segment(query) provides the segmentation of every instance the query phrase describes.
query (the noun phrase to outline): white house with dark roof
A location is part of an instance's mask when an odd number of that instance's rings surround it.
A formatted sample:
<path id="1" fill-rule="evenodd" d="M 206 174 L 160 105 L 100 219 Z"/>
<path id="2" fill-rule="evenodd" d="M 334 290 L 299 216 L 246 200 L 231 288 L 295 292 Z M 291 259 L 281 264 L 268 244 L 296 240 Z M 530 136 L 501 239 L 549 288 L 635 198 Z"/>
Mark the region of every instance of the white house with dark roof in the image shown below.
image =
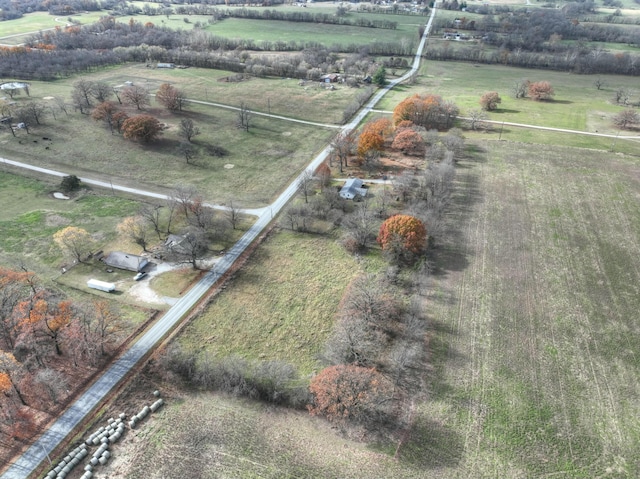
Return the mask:
<path id="1" fill-rule="evenodd" d="M 367 188 L 363 188 L 363 180 L 356 178 L 352 178 L 347 180 L 345 184 L 342 188 L 339 193 L 340 197 L 347 199 L 354 199 L 357 195 L 364 197 L 367 193 Z"/>

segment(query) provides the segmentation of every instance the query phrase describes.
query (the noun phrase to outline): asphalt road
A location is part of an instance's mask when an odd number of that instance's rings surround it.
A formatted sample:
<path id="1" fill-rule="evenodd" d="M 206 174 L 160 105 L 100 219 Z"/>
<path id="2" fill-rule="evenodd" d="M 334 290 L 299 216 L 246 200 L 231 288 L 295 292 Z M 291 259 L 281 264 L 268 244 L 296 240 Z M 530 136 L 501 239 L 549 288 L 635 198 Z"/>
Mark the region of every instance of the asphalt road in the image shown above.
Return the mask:
<path id="1" fill-rule="evenodd" d="M 88 388 L 84 394 L 56 420 L 48 430 L 39 438 L 2 474 L 1 479 L 26 479 L 73 430 L 82 420 L 94 410 L 109 393 L 142 358 L 177 324 L 211 287 L 233 264 L 297 192 L 299 181 L 306 172 L 313 173 L 329 154 L 332 148 L 328 146 L 311 161 L 307 167 L 280 195 L 269 207 L 261 209 L 256 222 L 210 271 L 155 323 L 146 333 Z M 350 123 L 342 127 L 342 132 L 354 129 L 388 91 L 418 70 L 420 60 L 435 13 L 433 9 L 410 71 L 378 91 L 353 119 Z M 152 197 L 165 198 L 165 195 L 112 185 L 108 183 L 86 179 L 82 179 L 86 183 Z M 64 176 L 61 172 L 26 165 L 31 169 L 42 173 Z M 13 161 L 1 159 L 7 163 L 16 166 L 24 166 Z"/>

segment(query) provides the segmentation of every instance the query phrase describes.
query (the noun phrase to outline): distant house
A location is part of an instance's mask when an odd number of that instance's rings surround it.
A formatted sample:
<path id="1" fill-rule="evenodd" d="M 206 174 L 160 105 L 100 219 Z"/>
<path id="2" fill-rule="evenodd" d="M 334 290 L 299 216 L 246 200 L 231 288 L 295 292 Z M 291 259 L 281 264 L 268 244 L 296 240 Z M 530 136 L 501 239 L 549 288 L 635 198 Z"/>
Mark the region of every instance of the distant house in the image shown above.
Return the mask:
<path id="1" fill-rule="evenodd" d="M 340 76 L 339 75 L 335 73 L 330 73 L 332 74 L 327 74 L 320 77 L 321 82 L 329 83 L 333 83 L 338 81 Z"/>
<path id="2" fill-rule="evenodd" d="M 175 64 L 173 63 L 157 63 L 157 68 L 167 68 L 171 69 L 175 68 Z"/>
<path id="3" fill-rule="evenodd" d="M 363 181 L 357 178 L 353 178 L 347 180 L 345 184 L 342 188 L 339 193 L 340 197 L 347 199 L 353 199 L 357 196 L 365 197 L 367 193 L 367 189 L 363 187 Z"/>
<path id="4" fill-rule="evenodd" d="M 138 272 L 144 269 L 144 268 L 148 263 L 148 259 L 141 256 L 115 251 L 107 255 L 103 260 L 107 265 L 115 268 Z"/>

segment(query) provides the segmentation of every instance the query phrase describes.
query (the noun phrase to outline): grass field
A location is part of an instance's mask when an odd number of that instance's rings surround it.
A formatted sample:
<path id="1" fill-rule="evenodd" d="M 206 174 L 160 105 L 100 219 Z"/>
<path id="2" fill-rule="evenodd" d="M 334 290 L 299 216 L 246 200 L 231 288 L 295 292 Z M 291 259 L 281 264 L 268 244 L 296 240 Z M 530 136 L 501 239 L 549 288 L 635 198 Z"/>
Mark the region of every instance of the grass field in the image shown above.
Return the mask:
<path id="1" fill-rule="evenodd" d="M 180 393 L 159 418 L 139 432 L 143 438 L 127 457 L 126 477 L 137 477 L 142 470 L 153 470 L 153 479 L 173 474 L 189 456 L 188 471 L 203 469 L 202 477 L 404 478 L 521 478 L 538 477 L 583 478 L 601 477 L 632 478 L 640 475 L 640 363 L 638 359 L 640 332 L 635 316 L 640 304 L 640 219 L 639 215 L 640 181 L 636 159 L 588 150 L 538 146 L 534 155 L 521 143 L 478 142 L 475 156 L 459 163 L 448 239 L 438 248 L 433 286 L 428 293 L 433 371 L 429 375 L 430 401 L 418 405 L 413 430 L 397 461 L 392 460 L 394 445 L 367 446 L 338 436 L 325 424 L 303 414 L 212 395 Z M 300 307 L 300 285 L 317 285 L 314 275 L 299 276 L 286 252 L 300 258 L 319 250 L 316 240 L 294 238 L 288 233 L 276 236 L 258 250 L 256 259 L 240 274 L 232 289 L 217 299 L 207 314 L 209 322 L 191 326 L 181 341 L 226 350 L 227 344 L 251 357 L 284 358 L 312 364 L 312 357 L 295 345 L 305 344 L 306 324 L 297 322 L 292 330 L 283 328 L 310 306 Z M 242 300 L 256 297 L 265 308 L 255 311 Z M 327 268 L 317 262 L 312 266 L 324 276 Z M 339 277 L 334 266 L 342 261 L 332 261 L 331 277 Z M 191 440 L 206 434 L 214 434 L 204 441 Z M 264 275 L 267 263 L 275 272 Z M 310 342 L 322 340 L 318 334 Z"/>
<path id="2" fill-rule="evenodd" d="M 71 18 L 74 22 L 84 25 L 92 23 L 96 21 L 102 16 L 106 14 L 105 12 L 94 12 L 83 14 L 56 17 L 44 12 L 34 12 L 13 20 L 0 22 L 0 44 L 17 45 L 26 41 L 30 35 L 42 30 L 52 29 L 58 26 L 63 27 L 69 23 L 67 19 Z"/>
<path id="3" fill-rule="evenodd" d="M 333 327 L 335 313 L 343 291 L 360 268 L 332 237 L 295 234 L 288 231 L 282 231 L 270 236 L 253 255 L 251 260 L 237 275 L 230 288 L 217 298 L 204 314 L 197 318 L 182 334 L 179 341 L 188 349 L 207 350 L 221 357 L 234 353 L 253 359 L 275 359 L 293 363 L 304 376 L 318 368 L 317 355 Z"/>
<path id="4" fill-rule="evenodd" d="M 3 206 L 0 212 L 0 257 L 3 264 L 16 266 L 22 263 L 27 267 L 37 272 L 52 272 L 62 260 L 62 256 L 58 248 L 52 243 L 52 235 L 57 231 L 67 226 L 75 226 L 83 228 L 91 233 L 100 235 L 102 241 L 106 243 L 115 239 L 115 226 L 124 217 L 135 213 L 139 207 L 139 203 L 123 198 L 88 194 L 70 201 L 54 199 L 51 193 L 57 190 L 57 183 L 32 180 L 0 171 L 0 202 Z"/>
<path id="5" fill-rule="evenodd" d="M 75 113 L 59 116 L 58 121 L 48 118 L 45 124 L 33 129 L 31 136 L 21 131 L 16 139 L 5 133 L 0 138 L 0 155 L 83 176 L 102 178 L 115 184 L 138 185 L 145 189 L 167 193 L 179 185 L 193 185 L 208 201 L 223 203 L 231 199 L 243 206 L 266 205 L 326 143 L 333 131 L 329 129 L 255 116 L 248 132 L 236 128 L 237 112 L 192 104 L 180 115 L 173 115 L 160 108 L 150 110 L 168 126 L 159 141 L 148 145 L 133 143 L 109 132 L 103 125 L 92 121 L 89 117 Z M 200 152 L 193 165 L 188 165 L 176 151 L 179 141 L 177 134 L 180 118 L 191 117 L 203 134 L 193 140 Z M 211 156 L 208 152 L 212 145 L 222 146 L 229 153 L 222 157 Z M 138 113 L 134 110 L 127 112 L 131 115 Z M 49 137 L 52 141 L 38 141 Z"/>
<path id="6" fill-rule="evenodd" d="M 401 25 L 395 30 L 388 29 L 359 27 L 355 26 L 280 21 L 272 20 L 257 20 L 233 18 L 229 18 L 207 27 L 207 31 L 217 35 L 229 38 L 251 38 L 258 44 L 263 41 L 277 41 L 318 42 L 329 47 L 336 45 L 365 45 L 377 41 L 383 42 L 412 41 L 417 47 L 417 36 L 419 21 Z M 385 15 L 378 18 L 397 21 Z M 412 18 L 420 18 L 424 24 L 424 17 L 408 17 Z"/>

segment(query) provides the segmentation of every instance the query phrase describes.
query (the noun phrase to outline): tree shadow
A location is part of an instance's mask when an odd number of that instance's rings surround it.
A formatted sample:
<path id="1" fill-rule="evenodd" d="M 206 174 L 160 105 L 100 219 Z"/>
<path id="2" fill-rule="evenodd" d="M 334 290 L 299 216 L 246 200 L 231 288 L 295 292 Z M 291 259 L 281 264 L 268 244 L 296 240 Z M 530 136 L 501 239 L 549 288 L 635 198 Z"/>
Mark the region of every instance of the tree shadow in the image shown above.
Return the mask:
<path id="1" fill-rule="evenodd" d="M 511 113 L 515 114 L 516 113 L 520 113 L 520 110 L 509 109 L 505 108 L 498 108 L 494 110 L 493 109 L 492 113 L 508 114 Z"/>
<path id="2" fill-rule="evenodd" d="M 454 467 L 460 463 L 464 452 L 464 442 L 462 436 L 441 423 L 420 416 L 415 422 L 409 432 L 409 439 L 399 451 L 398 460 L 404 464 L 421 470 L 445 467 Z"/>
<path id="3" fill-rule="evenodd" d="M 546 100 L 547 102 L 557 104 L 572 104 L 575 102 L 568 100 L 560 100 L 553 99 L 549 100 Z"/>

